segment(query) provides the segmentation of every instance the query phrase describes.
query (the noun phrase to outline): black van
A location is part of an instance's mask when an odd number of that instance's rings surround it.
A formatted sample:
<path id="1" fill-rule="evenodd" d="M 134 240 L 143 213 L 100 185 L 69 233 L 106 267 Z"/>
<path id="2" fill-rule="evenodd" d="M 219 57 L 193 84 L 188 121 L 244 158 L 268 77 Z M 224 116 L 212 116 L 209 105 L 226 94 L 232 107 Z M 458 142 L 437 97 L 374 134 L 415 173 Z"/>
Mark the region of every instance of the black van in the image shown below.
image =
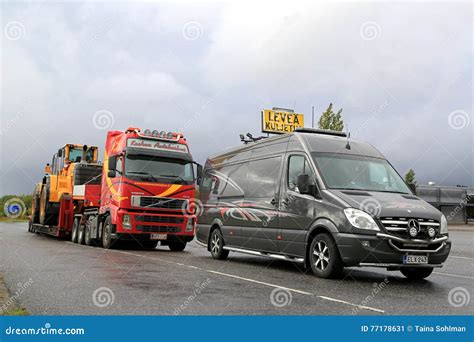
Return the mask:
<path id="1" fill-rule="evenodd" d="M 327 278 L 341 275 L 343 268 L 353 266 L 375 266 L 399 271 L 408 278 L 421 279 L 428 277 L 435 267 L 440 267 L 447 258 L 451 247 L 446 218 L 441 212 L 415 195 L 392 166 L 377 149 L 365 142 L 348 139 L 344 133 L 304 128 L 293 133 L 278 136 L 247 144 L 223 153 L 209 157 L 204 168 L 204 175 L 200 185 L 200 199 L 204 207 L 197 226 L 197 239 L 202 243 L 206 244 L 213 258 L 225 259 L 230 251 L 247 253 L 305 263 L 317 276 Z"/>

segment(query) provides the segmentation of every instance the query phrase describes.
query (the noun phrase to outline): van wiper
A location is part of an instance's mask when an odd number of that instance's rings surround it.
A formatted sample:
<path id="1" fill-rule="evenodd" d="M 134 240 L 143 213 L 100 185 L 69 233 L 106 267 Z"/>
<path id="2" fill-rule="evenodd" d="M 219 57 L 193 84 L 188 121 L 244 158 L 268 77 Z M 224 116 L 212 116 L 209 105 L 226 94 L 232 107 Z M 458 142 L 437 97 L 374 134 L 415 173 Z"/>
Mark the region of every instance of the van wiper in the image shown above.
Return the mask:
<path id="1" fill-rule="evenodd" d="M 187 181 L 181 177 L 176 175 L 159 175 L 159 177 L 170 178 L 174 178 L 179 181 L 185 184 L 187 184 Z"/>
<path id="2" fill-rule="evenodd" d="M 147 176 L 153 180 L 154 182 L 158 182 L 158 179 L 151 174 L 147 172 L 137 171 L 128 171 L 125 173 L 130 174 L 144 175 Z"/>

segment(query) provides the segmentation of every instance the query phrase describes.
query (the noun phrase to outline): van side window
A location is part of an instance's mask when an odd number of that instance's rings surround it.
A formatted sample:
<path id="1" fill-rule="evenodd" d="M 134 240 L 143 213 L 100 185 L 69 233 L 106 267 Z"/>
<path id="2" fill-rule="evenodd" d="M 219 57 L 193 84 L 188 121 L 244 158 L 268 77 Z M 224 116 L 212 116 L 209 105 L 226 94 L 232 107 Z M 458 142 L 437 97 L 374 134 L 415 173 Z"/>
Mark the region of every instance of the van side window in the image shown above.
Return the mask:
<path id="1" fill-rule="evenodd" d="M 289 190 L 295 191 L 297 184 L 298 176 L 304 174 L 308 175 L 313 184 L 315 179 L 314 174 L 307 160 L 304 156 L 298 155 L 294 155 L 289 158 L 288 170 L 287 185 Z"/>
<path id="2" fill-rule="evenodd" d="M 223 167 L 222 169 L 216 172 L 215 176 L 219 178 L 219 197 L 243 197 L 245 192 L 244 189 L 247 176 L 248 163 L 241 163 L 237 164 Z"/>
<path id="3" fill-rule="evenodd" d="M 280 170 L 281 170 L 281 157 L 273 157 L 259 160 L 250 161 L 248 165 L 247 181 L 246 186 L 246 198 L 270 198 L 275 196 L 275 194 L 278 190 Z"/>

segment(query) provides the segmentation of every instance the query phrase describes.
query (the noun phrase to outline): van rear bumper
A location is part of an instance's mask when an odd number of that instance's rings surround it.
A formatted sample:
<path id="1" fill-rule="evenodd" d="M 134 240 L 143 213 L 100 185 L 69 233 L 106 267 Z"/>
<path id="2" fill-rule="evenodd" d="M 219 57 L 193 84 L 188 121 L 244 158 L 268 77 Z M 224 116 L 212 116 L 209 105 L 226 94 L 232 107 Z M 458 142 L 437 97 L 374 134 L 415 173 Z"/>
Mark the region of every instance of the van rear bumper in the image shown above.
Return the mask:
<path id="1" fill-rule="evenodd" d="M 409 248 L 404 246 L 401 242 L 391 238 L 390 235 L 381 234 L 377 235 L 365 235 L 355 234 L 339 233 L 334 236 L 336 241 L 340 254 L 345 266 L 375 266 L 391 268 L 426 266 L 431 267 L 439 267 L 448 257 L 451 247 L 451 242 L 448 240 L 440 241 L 439 243 L 429 244 L 422 248 L 418 247 Z M 403 255 L 407 254 L 414 255 L 428 255 L 428 264 L 416 265 L 407 265 L 403 264 Z"/>

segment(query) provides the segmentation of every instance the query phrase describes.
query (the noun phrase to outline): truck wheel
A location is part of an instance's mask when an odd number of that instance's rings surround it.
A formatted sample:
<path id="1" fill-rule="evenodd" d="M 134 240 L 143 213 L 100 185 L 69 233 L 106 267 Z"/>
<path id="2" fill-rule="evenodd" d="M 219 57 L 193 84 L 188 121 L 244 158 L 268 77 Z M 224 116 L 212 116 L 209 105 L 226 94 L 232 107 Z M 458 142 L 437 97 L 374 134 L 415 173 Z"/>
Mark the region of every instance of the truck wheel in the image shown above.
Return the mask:
<path id="1" fill-rule="evenodd" d="M 431 267 L 419 267 L 415 268 L 401 268 L 400 271 L 404 276 L 411 280 L 421 280 L 426 278 L 431 275 L 432 271 L 433 273 L 433 268 Z"/>
<path id="2" fill-rule="evenodd" d="M 103 225 L 102 238 L 102 244 L 103 248 L 108 249 L 112 248 L 112 245 L 114 241 L 112 239 L 112 224 L 110 216 L 107 216 Z"/>
<path id="3" fill-rule="evenodd" d="M 212 231 L 210 241 L 210 248 L 211 256 L 215 259 L 221 260 L 225 260 L 228 256 L 229 255 L 229 251 L 223 249 L 224 245 L 225 245 L 222 233 L 221 233 L 220 229 L 217 228 Z"/>
<path id="4" fill-rule="evenodd" d="M 336 244 L 330 235 L 326 233 L 319 233 L 313 240 L 310 246 L 309 255 L 309 260 L 312 271 L 316 276 L 323 278 L 337 278 L 342 274 L 343 268 L 343 264 Z"/>
<path id="5" fill-rule="evenodd" d="M 172 251 L 180 252 L 184 250 L 186 246 L 187 243 L 182 241 L 170 241 L 168 244 L 169 249 Z"/>
<path id="6" fill-rule="evenodd" d="M 155 249 L 157 247 L 158 243 L 158 241 L 142 241 L 144 242 L 140 242 L 140 243 L 144 249 Z"/>
<path id="7" fill-rule="evenodd" d="M 84 224 L 79 224 L 78 229 L 78 244 L 83 245 L 84 245 L 85 235 L 85 228 Z"/>
<path id="8" fill-rule="evenodd" d="M 80 218 L 76 217 L 73 222 L 73 225 L 71 235 L 71 242 L 76 243 L 78 243 L 78 233 L 80 222 Z"/>
<path id="9" fill-rule="evenodd" d="M 91 229 L 89 224 L 86 224 L 84 228 L 84 244 L 87 246 L 91 246 L 93 243 L 93 239 L 91 237 Z"/>

